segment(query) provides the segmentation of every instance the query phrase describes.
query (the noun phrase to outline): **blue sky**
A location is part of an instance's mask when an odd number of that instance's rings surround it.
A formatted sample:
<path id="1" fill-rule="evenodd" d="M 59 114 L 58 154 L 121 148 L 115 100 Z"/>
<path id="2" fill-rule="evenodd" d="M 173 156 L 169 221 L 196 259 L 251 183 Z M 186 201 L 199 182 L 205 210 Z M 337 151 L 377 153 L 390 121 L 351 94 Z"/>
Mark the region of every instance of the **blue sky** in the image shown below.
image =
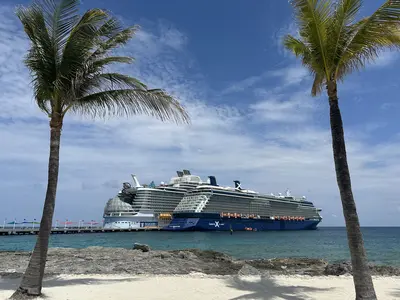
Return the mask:
<path id="1" fill-rule="evenodd" d="M 323 210 L 323 225 L 344 225 L 334 171 L 326 95 L 315 98 L 310 97 L 310 77 L 293 56 L 282 49 L 280 40 L 285 33 L 296 33 L 289 1 L 252 1 L 251 5 L 244 1 L 84 1 L 81 8 L 101 7 L 111 10 L 123 20 L 126 25 L 139 24 L 141 29 L 133 40 L 121 51 L 136 58 L 136 64 L 122 67 L 120 71 L 136 76 L 151 87 L 163 88 L 178 97 L 187 108 L 192 118 L 192 126 L 178 126 L 141 116 L 120 119 L 94 120 L 72 115 L 67 117 L 63 131 L 58 192 L 55 219 L 101 219 L 105 202 L 119 190 L 122 182 L 129 181 L 132 172 L 144 183 L 166 181 L 178 170 L 189 169 L 205 178 L 216 174 L 219 184 L 232 185 L 234 179 L 240 179 L 243 186 L 263 192 L 284 192 L 288 186 L 295 195 L 305 195 Z M 400 54 L 385 51 L 378 60 L 361 73 L 355 73 L 339 86 L 339 96 L 344 120 L 350 168 L 355 196 L 362 225 L 399 225 L 400 201 L 397 196 L 400 171 L 399 80 Z M 21 61 L 29 44 L 13 12 L 13 6 L 24 1 L 0 1 L 0 135 L 2 142 L 0 150 L 0 177 L 1 205 L 0 218 L 32 219 L 40 217 L 46 187 L 48 151 L 48 124 L 45 116 L 35 107 L 29 84 L 29 75 Z M 382 1 L 365 0 L 362 15 L 370 14 Z"/>

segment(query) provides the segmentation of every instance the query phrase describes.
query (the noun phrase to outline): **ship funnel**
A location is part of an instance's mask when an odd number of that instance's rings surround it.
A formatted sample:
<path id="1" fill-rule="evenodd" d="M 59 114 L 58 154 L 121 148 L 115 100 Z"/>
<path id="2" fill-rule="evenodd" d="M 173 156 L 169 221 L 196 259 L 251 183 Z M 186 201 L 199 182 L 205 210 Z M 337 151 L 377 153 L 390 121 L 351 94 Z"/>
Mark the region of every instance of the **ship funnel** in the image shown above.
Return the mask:
<path id="1" fill-rule="evenodd" d="M 235 185 L 235 189 L 241 190 L 242 188 L 241 189 L 241 185 L 240 181 L 236 180 L 234 181 Z"/>
<path id="2" fill-rule="evenodd" d="M 178 176 L 178 177 L 182 177 L 183 176 L 183 172 L 181 171 L 176 171 Z"/>
<path id="3" fill-rule="evenodd" d="M 183 175 L 191 175 L 191 174 L 189 170 L 185 170 L 185 168 L 183 171 Z"/>
<path id="4" fill-rule="evenodd" d="M 133 187 L 135 188 L 142 187 L 139 182 L 136 176 L 136 175 L 131 174 L 133 181 Z"/>
<path id="5" fill-rule="evenodd" d="M 210 183 L 210 185 L 214 186 L 218 186 L 216 179 L 216 177 L 214 176 L 208 176 Z"/>

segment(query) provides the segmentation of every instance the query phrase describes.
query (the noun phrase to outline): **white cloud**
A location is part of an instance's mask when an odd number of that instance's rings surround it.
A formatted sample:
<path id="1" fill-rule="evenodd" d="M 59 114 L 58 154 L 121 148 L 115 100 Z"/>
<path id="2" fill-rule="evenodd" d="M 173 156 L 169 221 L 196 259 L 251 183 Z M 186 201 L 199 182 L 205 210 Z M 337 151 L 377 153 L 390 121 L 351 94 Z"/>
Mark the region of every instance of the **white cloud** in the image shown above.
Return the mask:
<path id="1" fill-rule="evenodd" d="M 285 49 L 282 43 L 283 39 L 286 35 L 290 35 L 296 38 L 300 37 L 297 24 L 293 21 L 289 22 L 286 22 L 286 24 L 273 33 L 272 40 L 273 44 L 275 45 L 279 53 L 283 55 L 285 57 L 289 57 L 293 60 L 293 57 L 291 53 Z"/>
<path id="2" fill-rule="evenodd" d="M 331 215 L 342 215 L 334 169 L 329 128 L 315 122 L 317 112 L 328 118 L 328 112 L 319 99 L 310 98 L 304 70 L 296 65 L 273 71 L 268 74 L 280 83 L 268 93 L 259 93 L 248 100 L 247 110 L 239 110 L 234 106 L 217 106 L 209 104 L 207 86 L 200 73 L 187 72 L 187 64 L 192 64 L 192 58 L 184 46 L 191 41 L 177 28 L 160 23 L 152 28 L 143 28 L 132 42 L 123 51 L 135 55 L 136 63 L 121 70 L 134 75 L 152 87 L 161 87 L 178 96 L 187 107 L 192 117 L 192 126 L 180 126 L 160 122 L 145 116 L 95 121 L 72 115 L 67 117 L 62 135 L 59 189 L 57 199 L 56 218 L 101 218 L 104 202 L 118 191 L 117 185 L 130 179 L 131 172 L 137 174 L 142 182 L 167 181 L 177 170 L 188 168 L 202 176 L 214 174 L 220 184 L 232 184 L 232 180 L 239 178 L 244 186 L 264 192 L 282 192 L 289 186 L 294 194 L 306 195 L 319 206 L 323 208 L 324 224 L 339 224 L 342 220 Z M 46 117 L 38 111 L 32 100 L 28 74 L 22 62 L 28 44 L 14 15 L 3 7 L 0 11 L 0 50 L 7 58 L 7 64 L 0 64 L 0 134 L 2 142 L 0 149 L 0 179 L 2 215 L 9 217 L 39 217 L 46 184 L 48 152 L 48 123 Z M 364 224 L 399 224 L 393 213 L 399 204 L 396 194 L 396 181 L 400 176 L 400 159 L 398 151 L 400 144 L 370 144 L 352 132 L 352 128 L 346 128 L 347 147 L 354 189 L 361 218 Z M 255 85 L 249 80 L 249 86 Z"/>
<path id="3" fill-rule="evenodd" d="M 257 76 L 252 76 L 239 81 L 232 84 L 221 92 L 221 96 L 222 95 L 243 91 L 247 89 L 251 89 L 258 84 L 264 83 L 265 80 L 273 78 L 277 78 L 280 79 L 280 85 L 276 87 L 270 91 L 275 93 L 283 90 L 288 87 L 293 85 L 297 85 L 310 78 L 309 73 L 305 68 L 297 64 L 284 67 L 279 69 L 267 71 Z M 260 88 L 253 90 L 256 92 L 260 90 Z"/>
<path id="4" fill-rule="evenodd" d="M 221 92 L 222 95 L 237 92 L 239 92 L 252 87 L 256 84 L 263 80 L 266 77 L 267 73 L 264 73 L 258 76 L 252 76 L 232 84 Z"/>
<path id="5" fill-rule="evenodd" d="M 253 112 L 254 117 L 257 121 L 266 122 L 295 123 L 305 122 L 311 118 L 313 113 L 318 109 L 317 101 L 310 97 L 309 91 L 300 91 L 288 94 L 277 94 L 267 93 L 268 98 L 250 105 L 250 108 Z M 283 79 L 283 87 L 285 84 L 285 79 Z"/>
<path id="6" fill-rule="evenodd" d="M 398 60 L 400 56 L 399 56 L 398 52 L 386 50 L 381 52 L 378 57 L 370 66 L 370 67 L 374 68 L 378 67 L 379 68 L 386 67 L 393 64 L 394 63 Z"/>
<path id="7" fill-rule="evenodd" d="M 309 72 L 303 67 L 299 65 L 295 65 L 297 66 L 291 66 L 271 72 L 271 75 L 284 78 L 283 79 L 283 85 L 286 87 L 292 85 L 296 85 L 300 83 L 309 77 Z"/>

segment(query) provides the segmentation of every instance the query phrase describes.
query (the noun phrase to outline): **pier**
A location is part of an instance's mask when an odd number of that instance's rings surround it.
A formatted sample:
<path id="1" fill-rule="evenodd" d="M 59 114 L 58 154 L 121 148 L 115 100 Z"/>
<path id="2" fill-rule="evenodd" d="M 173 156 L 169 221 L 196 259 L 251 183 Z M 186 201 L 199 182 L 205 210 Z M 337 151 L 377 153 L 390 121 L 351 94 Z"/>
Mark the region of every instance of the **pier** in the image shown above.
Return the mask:
<path id="1" fill-rule="evenodd" d="M 51 229 L 51 234 L 72 234 L 95 233 L 103 233 L 122 232 L 126 232 L 149 231 L 159 231 L 163 228 L 159 227 L 153 227 L 127 228 L 105 228 L 101 227 L 83 228 L 74 227 L 60 228 L 55 228 L 55 227 Z M 39 231 L 39 228 L 0 228 L 0 235 L 37 235 Z"/>

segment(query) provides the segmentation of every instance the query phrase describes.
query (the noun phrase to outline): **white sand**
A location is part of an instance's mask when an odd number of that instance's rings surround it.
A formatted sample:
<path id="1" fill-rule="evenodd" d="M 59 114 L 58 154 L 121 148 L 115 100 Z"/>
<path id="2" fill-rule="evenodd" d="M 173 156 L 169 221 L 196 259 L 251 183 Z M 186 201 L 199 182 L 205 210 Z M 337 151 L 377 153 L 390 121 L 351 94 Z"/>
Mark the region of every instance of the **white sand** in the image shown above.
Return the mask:
<path id="1" fill-rule="evenodd" d="M 316 299 L 320 300 L 329 299 L 355 299 L 352 277 L 346 276 L 335 277 L 279 276 L 264 278 L 257 276 L 236 277 L 228 276 L 209 276 L 197 274 L 182 276 L 137 276 L 131 277 L 111 275 L 104 276 L 94 275 L 64 275 L 57 278 L 45 281 L 43 292 L 47 299 L 67 300 L 106 300 L 110 299 L 123 300 L 180 299 L 184 300 L 245 299 L 266 299 L 270 300 L 285 299 L 293 300 L 298 299 Z M 374 282 L 376 291 L 379 299 L 389 300 L 394 299 L 400 299 L 400 277 L 375 277 Z M 0 299 L 7 299 L 20 280 L 0 279 Z"/>

